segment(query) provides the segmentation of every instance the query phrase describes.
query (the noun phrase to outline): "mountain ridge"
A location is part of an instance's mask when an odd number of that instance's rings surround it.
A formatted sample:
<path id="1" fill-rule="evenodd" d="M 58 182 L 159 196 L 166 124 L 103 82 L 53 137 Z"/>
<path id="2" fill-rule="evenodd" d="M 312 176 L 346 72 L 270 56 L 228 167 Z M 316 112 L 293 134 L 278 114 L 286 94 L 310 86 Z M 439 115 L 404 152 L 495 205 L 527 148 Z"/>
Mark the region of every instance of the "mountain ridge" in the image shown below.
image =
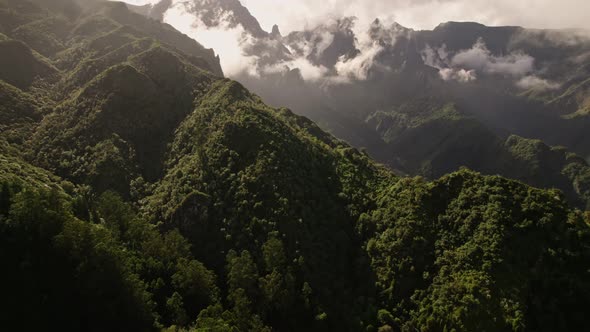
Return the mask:
<path id="1" fill-rule="evenodd" d="M 246 71 L 232 76 L 272 105 L 285 106 L 319 123 L 321 127 L 358 148 L 364 148 L 375 159 L 403 173 L 435 178 L 465 165 L 490 175 L 499 174 L 550 188 L 554 187 L 571 192 L 573 182 L 559 181 L 548 183 L 544 179 L 510 169 L 508 161 L 496 163 L 490 150 L 509 157 L 513 153 L 502 145 L 512 134 L 528 139 L 539 139 L 549 146 L 563 146 L 585 159 L 590 158 L 587 109 L 588 94 L 584 84 L 590 73 L 580 69 L 578 64 L 584 64 L 584 55 L 590 53 L 590 39 L 578 31 L 529 29 L 515 26 L 490 27 L 474 22 L 445 22 L 431 30 L 418 31 L 376 19 L 365 32 L 355 28 L 355 18 L 332 19 L 303 31 L 294 31 L 279 38 L 251 32 L 246 21 L 242 25 L 251 38 L 242 48 L 245 56 L 257 59 Z M 409 154 L 404 151 L 409 145 L 394 146 L 373 126 L 368 126 L 366 121 L 381 112 L 394 113 L 401 108 L 405 111 L 395 116 L 414 117 L 426 126 L 440 126 L 438 130 L 430 131 L 429 127 L 416 128 L 416 137 L 421 136 L 425 143 L 419 143 L 416 150 L 426 152 Z M 453 103 L 462 109 L 464 116 L 478 123 L 479 130 L 459 127 L 451 127 L 420 120 L 421 109 L 417 108 L 425 98 L 436 98 L 442 104 Z M 454 144 L 443 144 L 436 161 L 432 161 L 427 140 L 436 141 L 438 133 L 449 136 L 464 129 L 462 135 L 472 139 Z M 240 23 L 240 16 L 228 10 L 230 27 Z M 568 194 L 582 208 L 590 202 L 580 203 L 575 194 Z M 549 177 L 556 179 L 562 176 L 559 170 Z M 226 16 L 220 15 L 216 19 L 223 21 Z M 486 140 L 490 133 L 497 137 Z M 395 128 L 389 128 L 389 133 L 395 132 Z"/>

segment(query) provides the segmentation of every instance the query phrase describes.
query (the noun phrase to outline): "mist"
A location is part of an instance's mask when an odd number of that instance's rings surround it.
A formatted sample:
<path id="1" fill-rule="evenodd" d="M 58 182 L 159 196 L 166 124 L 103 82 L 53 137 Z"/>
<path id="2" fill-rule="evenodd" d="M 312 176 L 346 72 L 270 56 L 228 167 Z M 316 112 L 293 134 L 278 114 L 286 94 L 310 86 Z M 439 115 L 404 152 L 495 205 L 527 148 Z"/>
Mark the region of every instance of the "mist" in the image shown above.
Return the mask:
<path id="1" fill-rule="evenodd" d="M 276 23 L 284 36 L 293 31 L 312 31 L 313 35 L 310 39 L 314 44 L 303 41 L 294 46 L 296 51 L 285 45 L 292 54 L 272 63 L 265 62 L 259 51 L 262 43 L 265 49 L 277 51 L 280 46 L 271 46 L 272 40 L 255 40 L 241 24 L 231 24 L 230 12 L 218 13 L 221 18 L 214 26 L 204 24 L 194 1 L 174 0 L 172 6 L 164 14 L 163 20 L 219 54 L 224 73 L 231 78 L 246 75 L 256 77 L 267 74 L 286 73 L 296 68 L 304 80 L 313 82 L 322 81 L 332 84 L 344 84 L 353 81 L 367 79 L 371 68 L 379 65 L 375 60 L 383 50 L 383 45 L 379 45 L 369 38 L 369 28 L 377 17 L 386 26 L 395 22 L 413 29 L 432 29 L 442 22 L 451 21 L 475 21 L 489 25 L 516 25 L 539 28 L 589 28 L 590 24 L 584 13 L 590 9 L 590 1 L 566 0 L 557 4 L 548 0 L 522 1 L 445 0 L 385 0 L 371 1 L 329 0 L 320 2 L 308 0 L 291 1 L 281 0 L 241 0 L 241 2 L 260 23 L 264 30 L 270 31 Z M 439 69 L 441 78 L 465 83 L 475 81 L 479 73 L 509 75 L 516 79 L 517 86 L 522 88 L 532 85 L 552 90 L 556 85 L 551 82 L 545 83 L 533 75 L 535 59 L 527 54 L 511 54 L 500 57 L 493 56 L 482 41 L 450 58 L 438 58 L 436 64 L 425 58 L 426 63 Z M 319 58 L 335 38 L 328 29 L 343 17 L 354 17 L 350 27 L 356 39 L 354 45 L 360 52 L 353 58 L 341 57 L 331 69 L 309 60 L 314 57 Z M 155 4 L 160 0 L 125 0 L 136 5 Z M 388 39 L 390 45 L 396 44 L 396 35 Z M 326 28 L 315 30 L 319 25 Z M 382 65 L 381 70 L 389 70 Z"/>
<path id="2" fill-rule="evenodd" d="M 475 21 L 488 25 L 516 25 L 531 28 L 559 29 L 566 28 L 581 28 L 590 29 L 590 22 L 587 14 L 590 10 L 590 2 L 585 0 L 564 0 L 560 1 L 548 0 L 498 0 L 494 1 L 482 0 L 329 0 L 322 1 L 305 0 L 243 0 L 242 4 L 248 8 L 266 30 L 270 29 L 273 24 L 278 24 L 282 31 L 288 32 L 300 29 L 306 26 L 314 26 L 330 17 L 355 16 L 362 22 L 370 22 L 376 18 L 392 18 L 402 25 L 416 29 L 432 29 L 442 22 L 453 21 Z"/>
<path id="3" fill-rule="evenodd" d="M 556 29 L 573 28 L 590 29 L 590 21 L 587 14 L 590 10 L 590 2 L 585 0 L 523 0 L 519 1 L 505 0 L 488 1 L 484 0 L 327 0 L 323 1 L 307 0 L 241 0 L 242 4 L 257 18 L 264 29 L 270 31 L 275 23 L 285 33 L 316 25 L 330 18 L 353 16 L 364 22 L 370 22 L 376 18 L 391 18 L 405 26 L 416 29 L 432 29 L 442 22 L 453 21 L 475 21 L 488 25 L 515 25 L 530 28 Z M 159 0 L 123 0 L 128 3 L 138 5 L 159 3 Z"/>

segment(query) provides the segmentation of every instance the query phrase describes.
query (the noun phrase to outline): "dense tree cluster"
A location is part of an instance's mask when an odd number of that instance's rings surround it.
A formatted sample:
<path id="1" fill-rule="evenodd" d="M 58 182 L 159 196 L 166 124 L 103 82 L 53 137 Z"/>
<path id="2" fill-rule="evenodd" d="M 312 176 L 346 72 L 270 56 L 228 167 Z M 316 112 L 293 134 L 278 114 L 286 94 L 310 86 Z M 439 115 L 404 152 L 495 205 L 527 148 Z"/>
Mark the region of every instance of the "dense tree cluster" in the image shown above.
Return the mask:
<path id="1" fill-rule="evenodd" d="M 587 160 L 563 147 L 551 147 L 539 140 L 527 139 L 514 135 L 504 138 L 479 122 L 476 117 L 467 113 L 454 103 L 444 103 L 433 96 L 405 103 L 388 111 L 378 111 L 368 117 L 367 124 L 376 130 L 390 148 L 396 152 L 398 168 L 410 174 L 417 174 L 430 178 L 437 178 L 466 166 L 486 174 L 500 174 L 507 177 L 517 179 L 533 186 L 544 188 L 557 188 L 564 191 L 569 202 L 577 207 L 586 208 L 590 202 L 590 169 Z"/>

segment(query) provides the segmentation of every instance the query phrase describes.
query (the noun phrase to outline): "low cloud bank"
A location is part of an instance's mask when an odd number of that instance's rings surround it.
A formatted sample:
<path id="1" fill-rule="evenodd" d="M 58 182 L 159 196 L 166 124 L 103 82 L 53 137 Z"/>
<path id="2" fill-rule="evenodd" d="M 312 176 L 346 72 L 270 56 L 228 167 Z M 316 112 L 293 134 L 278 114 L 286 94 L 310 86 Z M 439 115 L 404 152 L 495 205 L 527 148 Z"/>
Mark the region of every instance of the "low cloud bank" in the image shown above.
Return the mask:
<path id="1" fill-rule="evenodd" d="M 505 56 L 493 56 L 481 38 L 470 49 L 462 51 L 455 55 L 451 60 L 451 66 L 479 72 L 491 74 L 508 75 L 519 77 L 531 72 L 534 70 L 534 58 L 524 53 L 512 53 Z"/>
<path id="2" fill-rule="evenodd" d="M 515 52 L 502 56 L 493 55 L 481 38 L 469 49 L 462 50 L 453 55 L 449 54 L 445 45 L 435 49 L 427 45 L 422 52 L 422 56 L 424 63 L 432 67 L 439 69 L 439 74 L 442 79 L 446 81 L 456 81 L 462 83 L 472 82 L 477 80 L 478 74 L 487 75 L 499 75 L 505 77 L 515 79 L 515 86 L 523 90 L 535 89 L 543 91 L 560 89 L 560 84 L 540 77 L 535 74 L 535 59 L 531 56 L 522 52 Z"/>
<path id="3" fill-rule="evenodd" d="M 310 13 L 305 25 L 304 33 L 284 37 L 273 35 L 253 37 L 252 32 L 240 24 L 232 11 L 216 5 L 212 0 L 172 0 L 172 6 L 164 13 L 164 21 L 190 36 L 209 48 L 213 48 L 220 56 L 222 68 L 227 76 L 236 78 L 245 75 L 256 77 L 263 75 L 285 74 L 295 70 L 305 81 L 333 84 L 343 84 L 369 79 L 372 71 L 387 71 L 392 70 L 378 61 L 383 52 L 394 47 L 400 35 L 408 37 L 409 31 L 393 22 L 400 15 L 385 11 L 389 4 L 379 1 L 372 7 L 363 2 L 334 0 L 323 3 L 304 1 L 294 7 L 293 14 L 303 8 L 317 8 L 317 14 Z M 554 90 L 560 85 L 544 79 L 535 70 L 535 58 L 520 51 L 502 55 L 494 55 L 480 38 L 471 48 L 450 54 L 444 45 L 438 48 L 426 47 L 422 52 L 423 63 L 438 69 L 442 80 L 466 83 L 473 82 L 486 75 L 500 75 L 514 80 L 516 88 L 525 89 Z M 570 39 L 563 39 L 561 33 L 530 30 L 514 39 L 513 43 L 557 41 L 568 43 L 580 42 L 581 38 L 579 33 Z M 340 55 L 328 64 L 322 61 L 324 53 L 331 50 L 337 34 L 350 33 L 354 51 Z M 400 7 L 418 9 L 433 3 L 429 0 L 411 1 L 395 0 Z M 360 18 L 347 17 L 329 18 L 336 15 L 346 14 L 350 8 L 357 10 Z M 258 16 L 259 5 L 246 0 L 242 4 L 253 9 L 253 15 Z M 125 0 L 137 4 L 156 3 L 160 0 Z M 447 9 L 457 5 L 461 1 L 443 0 Z M 278 0 L 263 0 L 271 10 Z M 331 16 L 322 11 L 327 5 L 332 9 Z M 368 21 L 370 15 L 383 18 L 376 21 Z M 277 23 L 285 25 L 280 16 L 276 17 Z M 382 8 L 378 13 L 374 8 Z M 318 16 L 323 19 L 314 21 Z"/>
<path id="4" fill-rule="evenodd" d="M 463 50 L 451 56 L 444 45 L 436 49 L 428 46 L 422 51 L 422 57 L 425 64 L 439 69 L 441 77 L 445 80 L 457 80 L 463 82 L 475 81 L 477 73 L 486 74 L 493 74 L 517 77 L 521 77 L 534 71 L 535 59 L 529 55 L 521 52 L 511 53 L 504 56 L 494 56 L 487 47 L 481 38 L 469 49 Z"/>
<path id="5" fill-rule="evenodd" d="M 541 91 L 556 90 L 560 88 L 561 84 L 545 79 L 543 79 L 537 76 L 531 75 L 533 76 L 527 76 L 520 79 L 516 84 L 517 87 L 524 90 L 532 90 L 530 89 Z"/>

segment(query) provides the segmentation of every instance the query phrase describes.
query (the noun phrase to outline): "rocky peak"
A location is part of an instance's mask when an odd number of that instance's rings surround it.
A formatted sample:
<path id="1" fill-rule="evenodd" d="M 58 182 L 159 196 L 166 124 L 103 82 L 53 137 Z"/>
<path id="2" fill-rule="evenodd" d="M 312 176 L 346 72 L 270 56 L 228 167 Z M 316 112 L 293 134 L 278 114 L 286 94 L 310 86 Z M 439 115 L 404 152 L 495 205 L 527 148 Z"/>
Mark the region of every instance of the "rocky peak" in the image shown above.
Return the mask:
<path id="1" fill-rule="evenodd" d="M 282 36 L 279 29 L 278 25 L 274 24 L 276 25 L 273 25 L 272 30 L 270 36 L 273 39 L 278 39 L 282 38 Z"/>

